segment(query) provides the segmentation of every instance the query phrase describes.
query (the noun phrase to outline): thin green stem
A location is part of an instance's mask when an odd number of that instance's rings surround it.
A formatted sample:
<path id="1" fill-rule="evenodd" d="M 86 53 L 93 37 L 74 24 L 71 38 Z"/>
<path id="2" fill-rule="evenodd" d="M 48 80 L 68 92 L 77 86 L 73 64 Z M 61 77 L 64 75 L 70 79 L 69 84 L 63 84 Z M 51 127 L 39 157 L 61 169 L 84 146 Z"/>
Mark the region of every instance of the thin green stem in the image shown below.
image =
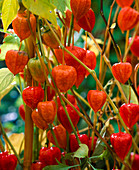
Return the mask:
<path id="1" fill-rule="evenodd" d="M 18 155 L 16 151 L 8 137 L 5 131 L 4 130 L 4 129 L 2 125 L 1 120 L 0 123 L 0 127 L 2 134 L 3 135 L 5 140 L 7 141 L 14 153 L 17 158 L 20 165 L 21 165 L 20 157 Z"/>
<path id="2" fill-rule="evenodd" d="M 4 153 L 5 149 L 3 145 L 1 138 L 0 140 L 0 149 L 2 153 L 3 151 Z"/>
<path id="3" fill-rule="evenodd" d="M 52 128 L 53 127 L 50 127 L 51 133 L 54 139 L 56 146 L 56 147 L 60 148 L 59 145 L 58 141 L 57 140 L 56 136 Z"/>
<path id="4" fill-rule="evenodd" d="M 15 87 L 19 93 L 21 96 L 22 94 L 20 90 L 17 86 L 16 84 Z"/>
<path id="5" fill-rule="evenodd" d="M 126 50 L 123 58 L 123 62 L 127 61 L 126 60 L 126 57 L 130 49 L 131 45 L 132 45 L 134 40 L 139 28 L 139 22 L 136 28 L 136 31 L 134 33 L 132 37 L 132 39 Z"/>
<path id="6" fill-rule="evenodd" d="M 73 91 L 78 98 L 82 101 L 91 109 L 91 107 L 87 101 L 78 93 L 74 90 Z"/>
<path id="7" fill-rule="evenodd" d="M 72 35 L 73 25 L 74 21 L 73 23 L 74 19 L 74 17 L 73 13 L 72 13 L 70 25 L 70 28 L 68 42 L 68 46 L 70 46 L 71 39 Z"/>
<path id="8" fill-rule="evenodd" d="M 67 150 L 66 148 L 67 153 L 70 151 L 69 146 L 69 135 L 68 131 L 66 131 L 66 135 L 67 143 Z"/>
<path id="9" fill-rule="evenodd" d="M 51 48 L 51 50 L 54 56 L 57 63 L 56 62 L 57 66 L 59 63 L 55 54 L 54 50 Z"/>
<path id="10" fill-rule="evenodd" d="M 70 117 L 66 108 L 66 106 L 62 99 L 61 98 L 62 94 L 60 97 L 59 95 L 61 103 L 65 111 L 67 117 L 69 121 L 75 135 L 79 145 L 80 143 L 81 145 L 81 142 L 78 136 L 74 126 L 72 122 Z"/>
<path id="11" fill-rule="evenodd" d="M 82 111 L 88 120 L 90 120 L 89 116 L 88 115 L 84 109 L 81 103 L 78 98 L 75 94 L 73 90 L 71 88 L 71 91 L 78 103 Z"/>
<path id="12" fill-rule="evenodd" d="M 42 53 L 43 44 L 42 43 L 41 34 L 40 30 L 39 19 L 37 19 L 37 23 L 38 35 L 40 46 L 40 47 Z M 42 56 L 44 60 L 44 58 L 46 56 Z"/>
<path id="13" fill-rule="evenodd" d="M 39 129 L 40 128 L 36 127 L 35 135 L 34 139 L 35 137 L 34 144 L 34 160 L 37 160 L 38 159 L 39 151 L 40 147 L 39 149 Z"/>
<path id="14" fill-rule="evenodd" d="M 18 74 L 19 81 L 19 85 L 21 93 L 21 95 L 23 90 L 22 86 L 20 74 Z"/>

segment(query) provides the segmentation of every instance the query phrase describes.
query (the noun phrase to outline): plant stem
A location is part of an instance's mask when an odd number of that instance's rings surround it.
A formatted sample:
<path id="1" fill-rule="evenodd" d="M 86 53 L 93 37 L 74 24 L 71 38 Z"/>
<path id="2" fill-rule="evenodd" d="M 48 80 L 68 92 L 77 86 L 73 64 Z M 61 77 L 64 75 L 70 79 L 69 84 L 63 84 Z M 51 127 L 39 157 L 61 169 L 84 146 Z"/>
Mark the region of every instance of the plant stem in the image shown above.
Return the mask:
<path id="1" fill-rule="evenodd" d="M 35 141 L 34 139 L 34 150 L 33 148 L 34 152 L 34 159 L 32 160 L 37 160 L 38 158 L 40 146 L 39 148 L 39 129 L 40 128 L 36 127 L 36 131 L 34 137 Z"/>
<path id="2" fill-rule="evenodd" d="M 25 139 L 24 154 L 24 170 L 30 170 L 32 161 L 32 157 L 33 143 L 33 122 L 31 116 L 32 112 L 31 108 L 29 108 L 26 104 L 25 115 Z"/>
<path id="3" fill-rule="evenodd" d="M 34 127 L 33 126 L 33 122 L 31 117 L 32 111 L 32 109 L 26 105 L 25 110 L 25 138 L 24 153 L 24 161 L 23 166 L 24 164 L 24 170 L 30 170 L 32 162 L 33 145 L 33 131 Z M 32 86 L 32 77 L 30 73 L 28 67 L 26 72 L 27 76 L 27 86 Z"/>
<path id="4" fill-rule="evenodd" d="M 56 147 L 60 148 L 59 145 L 58 141 L 57 140 L 56 136 L 52 128 L 53 127 L 50 127 L 51 133 L 54 139 L 56 146 Z"/>
<path id="5" fill-rule="evenodd" d="M 94 142 L 95 132 L 97 119 L 97 115 L 98 114 L 94 113 L 94 131 L 92 131 L 92 137 L 91 148 L 91 152 L 93 150 Z"/>
<path id="6" fill-rule="evenodd" d="M 101 77 L 103 68 L 102 67 L 102 61 L 105 48 L 107 38 L 108 32 L 110 25 L 110 20 L 113 8 L 115 1 L 116 0 L 114 0 L 111 6 L 109 17 L 108 22 L 106 28 L 104 40 L 104 42 L 101 55 L 100 59 L 100 63 L 99 76 L 99 80 L 102 84 Z"/>
<path id="7" fill-rule="evenodd" d="M 3 151 L 4 153 L 5 149 L 3 145 L 1 138 L 0 140 L 0 149 L 2 153 Z"/>
<path id="8" fill-rule="evenodd" d="M 24 154 L 24 160 L 23 167 L 24 165 L 24 170 L 30 170 L 31 168 L 32 161 L 33 145 L 33 131 L 34 127 L 33 126 L 33 122 L 31 117 L 32 111 L 32 109 L 26 105 L 25 112 L 25 137 Z M 30 58 L 33 58 L 35 55 L 35 47 L 33 42 L 34 36 L 32 32 L 30 23 L 29 18 L 29 14 L 27 20 L 29 24 L 30 30 L 32 34 L 29 38 L 26 39 L 26 49 L 28 49 L 28 56 L 29 54 Z M 26 71 L 27 81 L 27 86 L 32 86 L 32 77 L 29 71 L 28 66 Z"/>
<path id="9" fill-rule="evenodd" d="M 135 66 L 134 71 L 134 85 L 136 92 L 137 90 L 137 75 L 139 67 L 139 63 Z"/>
<path id="10" fill-rule="evenodd" d="M 90 120 L 89 116 L 88 115 L 84 109 L 82 105 L 77 97 L 72 89 L 71 90 L 71 91 L 78 103 L 81 109 L 88 120 Z"/>
<path id="11" fill-rule="evenodd" d="M 74 90 L 73 91 L 77 97 L 81 100 L 91 109 L 91 107 L 87 101 L 79 94 Z"/>
<path id="12" fill-rule="evenodd" d="M 73 25 L 74 17 L 73 13 L 72 13 L 70 25 L 70 28 L 68 41 L 68 46 L 70 46 L 71 39 L 72 35 Z"/>
<path id="13" fill-rule="evenodd" d="M 5 131 L 4 130 L 4 129 L 2 125 L 1 120 L 0 122 L 0 129 L 2 133 L 2 135 L 3 135 L 5 140 L 7 141 L 14 153 L 17 158 L 20 165 L 21 165 L 20 157 L 18 155 L 16 151 L 8 137 Z"/>
<path id="14" fill-rule="evenodd" d="M 69 147 L 69 135 L 68 131 L 66 131 L 66 135 L 67 143 L 67 147 L 66 150 L 68 154 L 70 150 Z"/>
<path id="15" fill-rule="evenodd" d="M 22 86 L 20 74 L 18 74 L 19 81 L 19 85 L 21 93 L 22 96 L 22 90 L 23 92 Z"/>
<path id="16" fill-rule="evenodd" d="M 111 43 L 111 39 L 110 35 L 108 41 L 107 46 L 105 52 L 105 54 L 109 60 L 110 51 Z M 103 84 L 105 77 L 107 69 L 107 64 L 104 65 L 103 73 L 102 82 L 101 80 L 102 84 Z M 120 8 L 118 5 L 113 19 L 112 23 L 115 23 L 119 9 Z M 111 31 L 112 35 L 114 31 L 114 30 L 113 28 Z"/>
<path id="17" fill-rule="evenodd" d="M 129 35 L 129 31 L 128 29 L 126 33 L 125 46 L 125 52 L 126 52 L 128 45 Z"/>
<path id="18" fill-rule="evenodd" d="M 126 60 L 126 57 L 130 49 L 131 45 L 132 45 L 134 40 L 139 28 L 139 22 L 136 28 L 136 31 L 134 33 L 132 37 L 132 39 L 126 50 L 123 58 L 123 62 L 127 61 Z"/>
<path id="19" fill-rule="evenodd" d="M 118 88 L 121 93 L 122 96 L 126 104 L 128 101 L 125 95 L 119 82 L 115 79 L 116 85 L 117 83 Z M 102 53 L 102 49 L 100 47 L 91 33 L 88 33 L 90 37 L 94 42 L 100 52 Z M 103 55 L 105 63 L 107 64 L 110 70 L 111 72 L 112 70 L 112 68 L 110 62 L 106 56 L 105 54 Z"/>
<path id="20" fill-rule="evenodd" d="M 117 55 L 118 59 L 121 59 L 121 55 L 119 51 L 118 47 L 115 41 L 111 32 L 110 28 L 108 28 L 109 35 L 110 35 L 112 40 L 115 51 Z M 100 13 L 103 19 L 106 26 L 108 25 L 103 12 L 103 0 L 101 0 L 101 8 Z M 114 1 L 115 1 L 116 0 L 114 0 Z"/>
<path id="21" fill-rule="evenodd" d="M 49 83 L 45 69 L 45 64 L 42 58 L 41 57 L 38 47 L 36 44 L 36 43 L 35 39 L 32 32 L 32 38 L 33 36 L 32 41 L 35 48 L 35 50 L 39 58 L 41 65 L 42 69 L 43 67 L 44 74 L 47 84 L 49 84 Z M 39 23 L 37 21 L 38 33 L 40 44 L 41 51 L 43 48 L 40 32 Z M 29 26 L 31 30 L 31 26 L 29 21 Z"/>

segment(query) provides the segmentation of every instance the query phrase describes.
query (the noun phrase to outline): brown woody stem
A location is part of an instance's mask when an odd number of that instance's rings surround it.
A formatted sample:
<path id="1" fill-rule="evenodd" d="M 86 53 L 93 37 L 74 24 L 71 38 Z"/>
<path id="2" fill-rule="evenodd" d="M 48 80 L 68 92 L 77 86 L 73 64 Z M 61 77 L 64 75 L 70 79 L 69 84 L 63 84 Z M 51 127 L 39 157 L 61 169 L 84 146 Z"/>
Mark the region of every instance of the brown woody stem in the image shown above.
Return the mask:
<path id="1" fill-rule="evenodd" d="M 139 22 L 136 28 L 136 31 L 134 33 L 132 37 L 132 39 L 126 50 L 124 55 L 123 62 L 127 61 L 126 60 L 126 57 L 130 49 L 131 45 L 132 45 L 134 40 L 139 28 Z"/>
<path id="2" fill-rule="evenodd" d="M 135 66 L 134 71 L 134 83 L 135 89 L 137 92 L 137 75 L 139 67 L 139 63 Z"/>
<path id="3" fill-rule="evenodd" d="M 119 91 L 120 91 L 123 98 L 126 103 L 128 102 L 126 97 L 119 82 L 115 79 L 115 81 L 118 87 Z M 101 54 L 102 52 L 102 51 L 101 47 L 100 47 L 91 33 L 88 33 L 90 37 L 94 42 L 96 46 L 100 52 Z M 112 67 L 109 60 L 108 59 L 105 54 L 103 56 L 104 60 L 108 67 L 109 67 L 110 71 L 112 71 Z"/>
<path id="4" fill-rule="evenodd" d="M 117 45 L 111 32 L 111 30 L 112 29 L 108 28 L 109 35 L 111 36 L 112 41 L 115 51 L 117 55 L 118 59 L 121 59 L 121 54 L 120 53 Z M 106 26 L 108 25 L 105 17 L 103 11 L 103 0 L 101 0 L 101 8 L 100 13 L 103 19 Z M 115 1 L 116 0 L 114 0 L 114 1 Z"/>
<path id="5" fill-rule="evenodd" d="M 105 55 L 108 57 L 106 58 L 109 58 L 111 43 L 111 39 L 110 35 L 108 41 L 107 46 L 105 51 Z M 105 64 L 103 70 L 103 76 L 101 82 L 103 84 L 105 77 L 107 69 L 107 64 Z M 115 13 L 112 23 L 115 23 L 119 9 L 121 7 L 118 6 L 115 12 Z M 111 31 L 112 35 L 114 31 L 114 30 L 113 28 Z"/>
<path id="6" fill-rule="evenodd" d="M 24 161 L 23 166 L 24 164 L 24 170 L 30 170 L 31 168 L 32 161 L 33 145 L 33 128 L 34 130 L 33 124 L 32 117 L 31 119 L 32 109 L 30 107 L 26 106 L 25 111 L 25 138 L 24 155 Z M 27 45 L 26 48 L 28 49 L 29 55 L 32 59 L 34 56 L 35 49 L 34 47 L 33 40 L 34 36 L 32 34 L 28 39 L 27 37 L 26 44 Z M 27 79 L 27 86 L 31 86 L 32 84 L 32 77 L 30 73 L 28 67 L 27 69 L 27 73 L 26 71 Z M 29 16 L 29 14 L 27 20 L 29 24 L 30 27 Z"/>
<path id="7" fill-rule="evenodd" d="M 32 109 L 30 107 L 26 106 L 25 111 L 25 139 L 24 154 L 24 161 L 23 166 L 24 164 L 24 170 L 29 170 L 31 167 L 32 161 L 33 145 L 33 122 L 31 117 L 32 111 Z M 31 86 L 32 84 L 32 78 L 30 74 L 29 70 L 27 70 L 27 86 Z"/>
<path id="8" fill-rule="evenodd" d="M 110 25 L 110 21 L 113 8 L 115 1 L 116 0 L 114 0 L 111 6 L 109 17 L 107 24 L 105 33 L 104 42 L 102 49 L 102 52 L 100 58 L 100 63 L 99 76 L 99 80 L 102 84 L 101 77 L 104 63 L 102 66 L 102 63 L 103 55 L 105 51 L 105 47 L 108 34 L 108 32 Z"/>

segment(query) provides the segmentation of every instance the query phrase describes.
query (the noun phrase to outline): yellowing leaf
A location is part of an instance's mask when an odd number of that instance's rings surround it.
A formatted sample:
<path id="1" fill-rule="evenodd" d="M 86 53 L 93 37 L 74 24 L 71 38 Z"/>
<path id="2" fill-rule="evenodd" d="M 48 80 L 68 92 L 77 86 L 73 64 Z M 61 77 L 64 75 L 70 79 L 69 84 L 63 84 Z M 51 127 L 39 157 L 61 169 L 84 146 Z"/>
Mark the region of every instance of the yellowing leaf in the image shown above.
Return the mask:
<path id="1" fill-rule="evenodd" d="M 99 55 L 99 51 L 97 47 L 94 45 L 93 45 L 89 47 L 89 50 L 94 52 L 97 57 Z"/>
<path id="2" fill-rule="evenodd" d="M 139 104 L 138 101 L 137 97 L 132 88 L 131 86 L 130 89 L 131 87 L 131 91 L 130 102 L 135 104 Z M 121 84 L 121 86 L 124 92 L 126 97 L 128 98 L 126 99 L 129 99 L 129 85 Z"/>
<path id="3" fill-rule="evenodd" d="M 7 52 L 8 51 L 12 49 L 14 50 L 18 50 L 19 48 L 18 44 L 14 43 L 16 44 L 12 43 L 5 43 L 0 46 L 1 51 L 0 56 L 0 60 L 5 60 L 5 56 Z"/>
<path id="4" fill-rule="evenodd" d="M 116 27 L 116 23 L 113 23 L 110 28 L 110 29 L 114 29 Z"/>
<path id="5" fill-rule="evenodd" d="M 4 30 L 5 32 L 12 21 L 16 16 L 19 8 L 18 0 L 4 0 L 2 7 L 2 19 Z"/>
<path id="6" fill-rule="evenodd" d="M 56 6 L 58 10 L 60 10 L 63 15 L 65 15 L 64 10 L 65 12 L 66 7 L 68 7 L 69 9 L 70 5 L 70 1 L 68 0 L 50 0 L 50 2 Z"/>
<path id="7" fill-rule="evenodd" d="M 0 70 L 0 92 L 1 92 L 9 86 L 12 82 L 14 78 L 14 77 L 13 73 L 10 72 L 8 68 L 3 68 L 1 69 Z"/>
<path id="8" fill-rule="evenodd" d="M 91 38 L 87 37 L 87 44 L 91 45 L 95 44 L 93 40 Z M 103 44 L 103 41 L 100 39 L 96 39 L 98 38 L 95 39 L 98 44 Z M 82 35 L 82 38 L 85 42 L 86 40 L 86 36 L 84 35 Z"/>
<path id="9" fill-rule="evenodd" d="M 0 100 L 13 88 L 16 83 L 12 81 L 15 79 L 14 78 L 13 72 L 12 74 L 8 68 L 3 68 L 1 69 L 0 70 Z"/>
<path id="10" fill-rule="evenodd" d="M 0 0 L 0 14 L 2 11 L 2 5 L 4 0 Z"/>
<path id="11" fill-rule="evenodd" d="M 7 88 L 3 89 L 0 93 L 0 100 L 1 102 L 2 98 L 12 90 L 16 83 L 15 80 L 14 82 L 10 84 Z"/>
<path id="12" fill-rule="evenodd" d="M 85 144 L 79 144 L 80 147 L 79 148 L 74 154 L 74 157 L 81 158 L 86 158 L 84 157 L 88 156 L 88 152 L 89 150 L 87 145 Z"/>
<path id="13" fill-rule="evenodd" d="M 24 134 L 22 133 L 16 134 L 18 133 L 13 133 L 13 134 L 9 136 L 9 139 L 15 149 L 17 153 L 17 154 L 23 150 L 24 148 L 24 141 L 23 143 L 24 139 Z M 8 150 L 8 146 L 6 144 L 6 150 Z M 12 149 L 11 152 L 13 153 Z"/>
<path id="14" fill-rule="evenodd" d="M 89 50 L 94 52 L 97 57 L 99 55 L 99 51 L 94 42 L 91 38 L 87 37 L 87 42 L 88 48 Z M 103 41 L 100 39 L 95 39 L 98 44 L 103 44 Z M 82 38 L 85 42 L 86 40 L 86 36 L 84 35 L 82 35 Z"/>
<path id="15" fill-rule="evenodd" d="M 54 13 L 55 6 L 52 4 L 47 0 L 22 0 L 23 5 L 30 11 L 34 14 L 35 14 L 50 21 L 50 22 L 56 26 L 57 26 L 57 22 L 55 12 Z"/>

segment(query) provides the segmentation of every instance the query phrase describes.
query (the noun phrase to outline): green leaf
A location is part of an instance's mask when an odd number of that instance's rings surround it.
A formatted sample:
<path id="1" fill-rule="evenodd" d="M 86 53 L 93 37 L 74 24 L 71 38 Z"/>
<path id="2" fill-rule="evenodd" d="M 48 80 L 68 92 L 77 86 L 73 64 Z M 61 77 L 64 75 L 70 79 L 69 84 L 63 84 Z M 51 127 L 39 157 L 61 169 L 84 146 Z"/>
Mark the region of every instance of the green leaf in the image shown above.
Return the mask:
<path id="1" fill-rule="evenodd" d="M 5 43 L 11 43 L 15 44 L 15 43 L 19 45 L 20 43 L 17 38 L 15 38 L 12 36 L 8 36 L 2 41 Z"/>
<path id="2" fill-rule="evenodd" d="M 102 169 L 96 169 L 88 160 L 88 162 L 92 168 L 94 170 L 104 170 Z"/>
<path id="3" fill-rule="evenodd" d="M 64 164 L 59 163 L 61 164 L 57 165 L 53 165 L 47 166 L 44 168 L 42 169 L 45 170 L 70 170 L 68 169 L 73 168 L 78 166 L 80 165 L 68 166 Z"/>
<path id="4" fill-rule="evenodd" d="M 15 79 L 14 78 L 13 72 L 12 74 L 8 68 L 3 68 L 1 69 L 0 70 L 0 100 L 13 88 L 16 83 L 12 81 Z"/>
<path id="5" fill-rule="evenodd" d="M 131 90 L 131 94 L 130 101 L 131 103 L 138 104 L 138 100 L 136 95 L 133 90 L 131 86 L 130 85 Z M 125 85 L 121 84 L 121 86 L 124 92 L 126 97 L 127 97 L 128 100 L 129 98 L 129 85 Z"/>
<path id="6" fill-rule="evenodd" d="M 18 50 L 20 45 L 20 41 L 19 36 L 18 38 L 16 34 L 12 34 L 8 36 L 4 39 L 4 43 L 0 46 L 1 51 L 0 56 L 0 60 L 5 60 L 5 56 L 7 52 L 7 51 L 12 49 L 13 50 Z M 22 42 L 21 49 L 22 50 L 26 49 L 25 48 L 24 42 Z"/>
<path id="7" fill-rule="evenodd" d="M 1 101 L 3 97 L 11 91 L 16 84 L 15 80 L 13 83 L 12 83 L 5 89 L 0 92 L 0 101 Z"/>
<path id="8" fill-rule="evenodd" d="M 18 0 L 4 0 L 2 7 L 2 19 L 4 30 L 5 32 L 12 21 L 16 16 L 19 8 Z"/>
<path id="9" fill-rule="evenodd" d="M 87 145 L 85 144 L 79 144 L 80 148 L 79 146 L 79 149 L 75 152 L 74 157 L 82 158 L 86 158 L 84 157 L 88 156 L 88 152 L 89 150 Z"/>
<path id="10" fill-rule="evenodd" d="M 47 0 L 22 0 L 23 5 L 30 11 L 34 14 L 35 14 L 50 21 L 51 22 L 56 26 L 57 26 L 57 22 L 55 12 L 54 13 L 55 6 L 52 4 Z"/>
<path id="11" fill-rule="evenodd" d="M 73 160 L 73 154 L 75 153 L 66 153 L 63 158 L 65 159 L 63 160 L 68 160 L 66 159 L 70 160 Z"/>
<path id="12" fill-rule="evenodd" d="M 0 60 L 5 60 L 5 56 L 7 52 L 8 51 L 12 49 L 14 50 L 18 50 L 19 46 L 18 48 L 18 44 L 10 43 L 5 43 L 0 46 L 1 51 L 0 56 Z"/>
<path id="13" fill-rule="evenodd" d="M 2 8 L 3 2 L 5 0 L 0 0 L 0 14 L 2 12 Z"/>
<path id="14" fill-rule="evenodd" d="M 4 31 L 3 29 L 0 29 L 0 32 L 5 33 L 10 33 L 11 34 L 8 30 Z"/>
<path id="15" fill-rule="evenodd" d="M 65 15 L 65 12 L 64 14 L 66 7 L 70 8 L 70 1 L 68 0 L 59 0 L 61 1 L 57 0 L 50 0 L 51 3 L 55 5 L 58 10 L 60 10 L 63 15 Z"/>
<path id="16" fill-rule="evenodd" d="M 102 143 L 101 139 L 98 139 L 96 145 L 95 149 L 93 153 L 93 156 L 97 156 L 103 153 L 105 147 Z M 110 118 L 108 121 L 106 121 L 105 125 L 102 129 L 100 133 L 100 134 L 102 137 L 103 139 L 105 137 L 106 131 L 109 126 L 110 122 Z"/>
<path id="17" fill-rule="evenodd" d="M 13 72 L 12 74 L 8 68 L 3 68 L 1 69 L 0 70 L 0 92 L 7 88 L 12 82 L 14 78 Z"/>

